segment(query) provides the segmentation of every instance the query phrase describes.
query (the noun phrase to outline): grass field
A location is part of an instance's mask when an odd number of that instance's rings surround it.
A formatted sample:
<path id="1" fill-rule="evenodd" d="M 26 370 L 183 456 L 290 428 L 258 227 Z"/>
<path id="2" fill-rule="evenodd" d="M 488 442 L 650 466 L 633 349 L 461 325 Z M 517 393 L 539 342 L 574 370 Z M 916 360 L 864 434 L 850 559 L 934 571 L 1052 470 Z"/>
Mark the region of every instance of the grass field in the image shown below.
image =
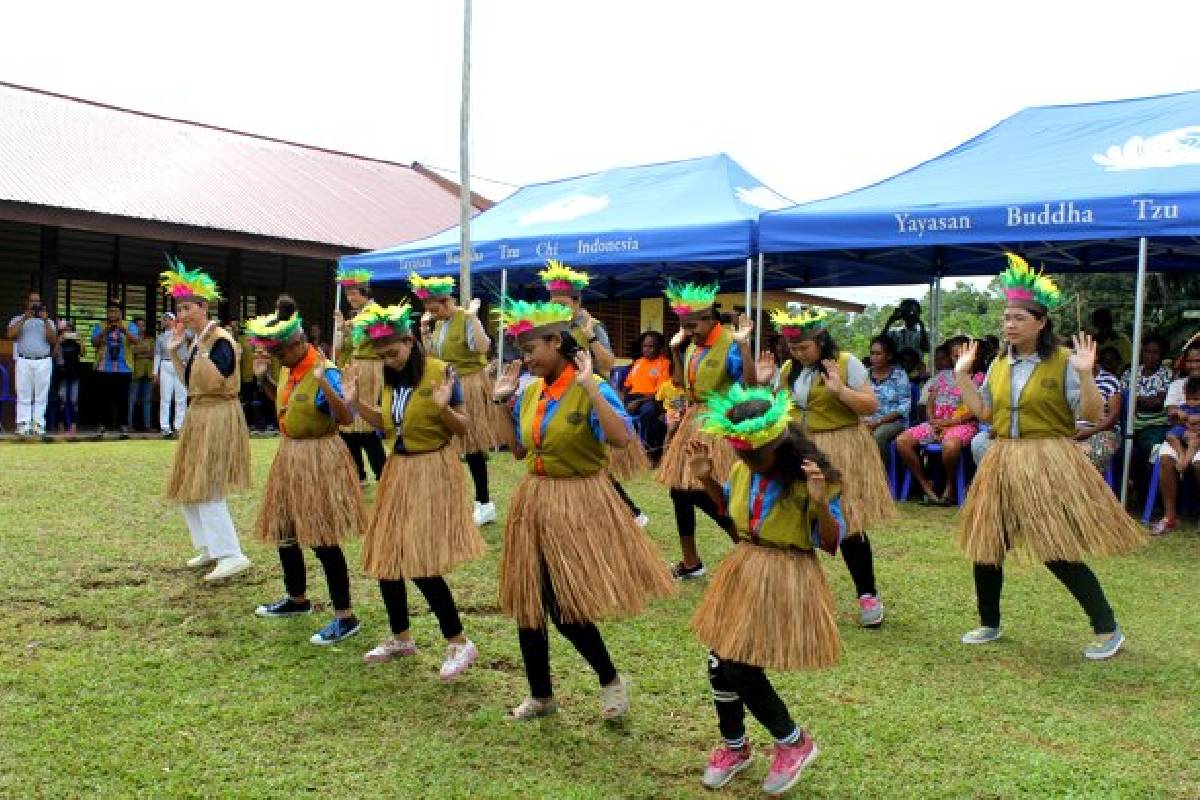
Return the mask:
<path id="1" fill-rule="evenodd" d="M 367 669 L 360 657 L 387 632 L 377 588 L 358 571 L 358 543 L 350 545 L 354 595 L 365 630 L 337 648 L 321 649 L 306 642 L 328 615 L 282 621 L 254 618 L 253 606 L 283 593 L 276 555 L 250 538 L 257 494 L 236 498 L 231 505 L 254 569 L 228 586 L 209 587 L 182 563 L 192 553 L 179 513 L 158 499 L 174 445 L 162 442 L 0 446 L 0 795 L 8 797 L 146 796 L 647 798 L 703 796 L 697 779 L 717 734 L 704 670 L 705 654 L 686 626 L 703 586 L 690 584 L 639 619 L 603 626 L 615 662 L 634 681 L 634 706 L 625 725 L 600 723 L 594 677 L 563 639 L 551 636 L 560 715 L 543 721 L 515 725 L 502 717 L 526 692 L 513 623 L 497 614 L 496 567 L 502 526 L 488 526 L 489 556 L 449 577 L 481 659 L 461 682 L 447 687 L 435 680 L 443 649 L 434 621 L 416 590 L 409 593 L 420 656 Z M 1200 538 L 1193 529 L 1155 542 L 1137 555 L 1094 564 L 1129 637 L 1128 648 L 1110 663 L 1088 663 L 1079 653 L 1089 638 L 1085 617 L 1043 568 L 1009 566 L 1005 590 L 1005 639 L 993 646 L 966 649 L 957 637 L 975 624 L 970 568 L 952 548 L 953 511 L 906 506 L 899 524 L 872 534 L 887 621 L 878 632 L 857 629 L 851 586 L 842 562 L 822 557 L 837 595 L 845 655 L 839 666 L 826 672 L 772 676 L 799 721 L 809 727 L 824 749 L 793 795 L 825 798 L 1200 797 L 1200 640 L 1196 620 Z M 650 531 L 666 559 L 677 555 L 666 493 L 648 481 L 630 485 L 653 519 Z M 715 797 L 755 797 L 766 768 L 766 733 L 751 723 L 757 764 Z M 506 501 L 520 472 L 505 455 L 492 460 L 494 494 Z M 276 442 L 253 441 L 256 487 L 264 480 Z M 708 526 L 700 540 L 711 565 L 728 549 L 723 536 Z M 320 567 L 309 553 L 310 596 L 327 598 Z"/>

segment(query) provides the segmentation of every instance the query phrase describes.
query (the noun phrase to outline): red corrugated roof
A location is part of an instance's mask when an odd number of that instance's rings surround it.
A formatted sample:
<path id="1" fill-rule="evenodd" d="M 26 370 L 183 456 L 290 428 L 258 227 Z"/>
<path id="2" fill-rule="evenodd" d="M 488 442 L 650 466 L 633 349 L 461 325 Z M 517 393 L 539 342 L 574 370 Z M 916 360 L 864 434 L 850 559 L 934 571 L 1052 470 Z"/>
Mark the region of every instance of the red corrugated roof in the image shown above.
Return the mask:
<path id="1" fill-rule="evenodd" d="M 358 249 L 375 249 L 430 235 L 458 223 L 457 188 L 411 167 L 229 130 L 122 109 L 0 82 L 0 200 L 91 212 Z"/>

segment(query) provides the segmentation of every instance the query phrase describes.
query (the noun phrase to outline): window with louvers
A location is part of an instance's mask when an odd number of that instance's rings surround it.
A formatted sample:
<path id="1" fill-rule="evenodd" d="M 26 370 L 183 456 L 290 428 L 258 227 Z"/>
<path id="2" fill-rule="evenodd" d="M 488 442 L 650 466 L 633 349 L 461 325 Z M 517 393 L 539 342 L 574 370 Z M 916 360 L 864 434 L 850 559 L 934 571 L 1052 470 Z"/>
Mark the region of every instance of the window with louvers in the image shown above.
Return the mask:
<path id="1" fill-rule="evenodd" d="M 612 343 L 614 355 L 617 359 L 634 359 L 638 357 L 637 348 L 637 340 L 640 333 L 641 313 L 641 305 L 639 300 L 626 300 L 587 302 L 585 307 L 597 319 L 605 325 Z"/>

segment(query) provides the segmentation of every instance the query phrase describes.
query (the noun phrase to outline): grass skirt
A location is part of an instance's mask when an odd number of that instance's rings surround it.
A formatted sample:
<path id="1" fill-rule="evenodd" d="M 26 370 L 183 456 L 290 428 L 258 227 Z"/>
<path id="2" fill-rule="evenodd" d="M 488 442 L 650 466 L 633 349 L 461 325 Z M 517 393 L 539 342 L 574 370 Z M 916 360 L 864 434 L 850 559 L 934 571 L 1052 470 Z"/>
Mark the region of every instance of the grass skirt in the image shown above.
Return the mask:
<path id="1" fill-rule="evenodd" d="M 507 407 L 492 403 L 493 383 L 491 377 L 486 369 L 482 369 L 471 375 L 459 376 L 464 396 L 464 412 L 467 418 L 467 429 L 464 435 L 456 435 L 453 440 L 454 450 L 460 455 L 476 452 L 486 452 L 499 446 L 502 441 L 499 431 L 504 416 L 507 412 Z"/>
<path id="2" fill-rule="evenodd" d="M 499 580 L 501 609 L 523 627 L 544 628 L 543 565 L 547 571 L 564 623 L 585 623 L 640 614 L 651 600 L 670 595 L 675 589 L 665 563 L 618 496 L 604 470 L 589 476 L 573 478 L 553 478 L 527 475 L 514 492 L 506 524 Z"/>
<path id="3" fill-rule="evenodd" d="M 776 670 L 809 670 L 829 667 L 837 662 L 840 652 L 840 641 L 835 618 L 833 597 L 815 553 L 777 549 L 741 542 L 721 564 L 694 613 L 691 624 L 698 639 L 722 658 Z"/>
<path id="4" fill-rule="evenodd" d="M 670 488 L 694 491 L 702 490 L 701 484 L 694 479 L 688 466 L 687 443 L 698 438 L 710 445 L 710 453 L 713 463 L 713 478 L 719 483 L 724 483 L 737 459 L 735 452 L 724 438 L 717 439 L 700 433 L 698 417 L 707 409 L 701 404 L 692 404 L 686 411 L 665 450 L 655 477 L 658 482 Z"/>
<path id="5" fill-rule="evenodd" d="M 184 422 L 166 492 L 167 499 L 180 504 L 198 503 L 224 498 L 233 493 L 247 490 L 250 486 L 250 450 L 249 433 L 242 409 L 236 398 L 197 398 L 189 407 Z"/>
<path id="6" fill-rule="evenodd" d="M 1020 560 L 1036 563 L 1058 560 L 1078 562 L 1088 557 L 1127 553 L 1146 542 L 1146 533 L 1129 517 L 1092 463 L 1079 451 L 1073 440 L 1065 438 L 1031 439 L 998 438 L 992 443 L 971 485 L 960 518 L 957 544 L 974 563 L 1002 564 L 1009 549 Z"/>
<path id="7" fill-rule="evenodd" d="M 876 442 L 865 426 L 861 424 L 834 430 L 808 433 L 809 437 L 842 475 L 840 499 L 848 534 L 860 533 L 879 523 L 896 518 L 895 505 L 887 482 L 886 473 Z"/>
<path id="8" fill-rule="evenodd" d="M 256 534 L 261 541 L 274 545 L 293 539 L 304 548 L 339 544 L 349 537 L 366 530 L 366 517 L 357 472 L 346 445 L 338 435 L 296 440 L 282 435 L 277 453 L 270 469 L 256 525 Z"/>
<path id="9" fill-rule="evenodd" d="M 632 433 L 628 444 L 622 448 L 609 447 L 609 471 L 618 481 L 626 481 L 635 479 L 642 476 L 650 470 L 650 462 L 640 437 L 636 433 Z"/>
<path id="10" fill-rule="evenodd" d="M 346 373 L 357 377 L 357 396 L 369 404 L 374 405 L 378 404 L 383 385 L 383 373 L 384 367 L 382 359 L 374 359 L 355 357 L 345 369 Z M 375 429 L 360 416 L 356 416 L 351 425 L 343 426 L 341 430 L 348 433 L 376 433 Z"/>
<path id="11" fill-rule="evenodd" d="M 393 454 L 387 461 L 377 491 L 374 515 L 363 544 L 363 567 L 375 579 L 395 580 L 446 575 L 460 564 L 481 556 L 485 551 L 485 544 L 475 523 L 459 460 L 452 447 L 447 446 L 435 451 L 412 455 Z"/>

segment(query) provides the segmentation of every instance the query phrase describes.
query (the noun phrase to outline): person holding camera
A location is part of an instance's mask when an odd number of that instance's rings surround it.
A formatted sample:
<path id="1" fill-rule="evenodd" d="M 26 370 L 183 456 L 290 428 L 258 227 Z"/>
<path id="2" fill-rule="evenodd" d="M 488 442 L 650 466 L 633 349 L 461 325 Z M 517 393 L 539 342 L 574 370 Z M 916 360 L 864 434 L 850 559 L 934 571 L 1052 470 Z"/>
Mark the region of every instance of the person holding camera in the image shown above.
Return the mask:
<path id="1" fill-rule="evenodd" d="M 58 334 L 38 291 L 32 290 L 27 293 L 25 311 L 11 319 L 7 328 L 7 336 L 14 341 L 15 378 L 18 398 L 16 413 L 16 428 L 19 436 L 26 437 L 32 434 L 39 437 L 45 434 L 45 416 L 52 375 L 52 352 L 58 341 Z"/>
<path id="2" fill-rule="evenodd" d="M 889 337 L 895 344 L 896 353 L 901 353 L 906 349 L 912 349 L 923 356 L 930 351 L 930 341 L 925 323 L 921 320 L 921 305 L 915 298 L 905 298 L 899 305 L 885 323 L 880 335 Z"/>
<path id="3" fill-rule="evenodd" d="M 91 340 L 96 352 L 96 375 L 106 409 L 101 419 L 100 436 L 104 434 L 107 427 L 119 428 L 122 436 L 128 436 L 127 414 L 129 395 L 133 373 L 133 346 L 140 341 L 140 333 L 136 324 L 124 321 L 120 304 L 111 300 L 106 311 L 106 321 L 103 326 L 99 324 L 94 325 L 91 332 Z"/>
<path id="4" fill-rule="evenodd" d="M 186 343 L 190 344 L 195 335 L 181 323 L 177 321 L 174 313 L 167 312 L 162 315 L 162 332 L 155 341 L 153 372 L 153 379 L 158 388 L 160 400 L 159 409 L 159 426 L 164 439 L 175 439 L 183 425 L 186 414 L 187 398 L 187 387 L 183 377 L 176 372 L 169 345 L 174 339 L 177 331 L 182 330 Z M 172 420 L 172 409 L 175 415 Z"/>

